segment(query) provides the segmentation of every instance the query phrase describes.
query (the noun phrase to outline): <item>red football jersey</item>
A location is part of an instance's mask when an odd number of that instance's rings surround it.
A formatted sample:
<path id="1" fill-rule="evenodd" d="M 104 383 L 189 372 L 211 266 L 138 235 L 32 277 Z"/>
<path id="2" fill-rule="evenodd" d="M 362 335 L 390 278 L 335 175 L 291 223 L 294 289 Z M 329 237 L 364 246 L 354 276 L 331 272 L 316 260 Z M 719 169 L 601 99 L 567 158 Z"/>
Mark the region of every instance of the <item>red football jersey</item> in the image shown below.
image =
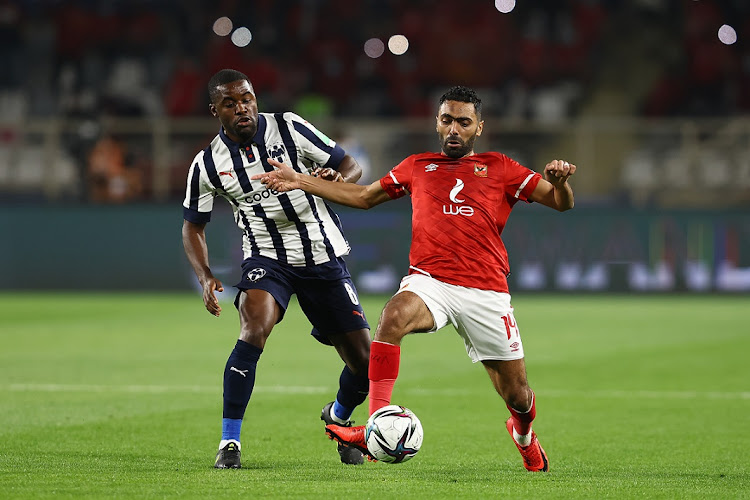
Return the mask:
<path id="1" fill-rule="evenodd" d="M 412 201 L 412 238 L 410 252 L 410 273 L 422 273 L 449 284 L 508 293 L 507 277 L 509 270 L 507 253 L 501 235 L 514 204 L 519 200 L 527 201 L 542 176 L 500 153 L 489 152 L 456 159 L 437 153 L 425 153 L 409 156 L 380 180 L 380 184 L 393 200 L 410 193 Z"/>

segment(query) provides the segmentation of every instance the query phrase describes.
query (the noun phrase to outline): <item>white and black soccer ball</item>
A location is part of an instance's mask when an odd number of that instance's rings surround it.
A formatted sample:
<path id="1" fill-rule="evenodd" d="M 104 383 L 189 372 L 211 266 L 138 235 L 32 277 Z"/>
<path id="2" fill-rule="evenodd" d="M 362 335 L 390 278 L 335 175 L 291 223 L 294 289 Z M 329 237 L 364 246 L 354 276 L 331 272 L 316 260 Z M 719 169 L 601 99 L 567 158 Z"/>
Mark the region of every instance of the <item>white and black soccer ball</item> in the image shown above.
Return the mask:
<path id="1" fill-rule="evenodd" d="M 374 412 L 367 421 L 365 431 L 365 438 L 368 450 L 375 459 L 387 463 L 399 463 L 407 461 L 417 454 L 422 444 L 423 438 L 423 429 L 420 421 L 412 411 L 402 406 L 396 405 L 389 405 Z"/>

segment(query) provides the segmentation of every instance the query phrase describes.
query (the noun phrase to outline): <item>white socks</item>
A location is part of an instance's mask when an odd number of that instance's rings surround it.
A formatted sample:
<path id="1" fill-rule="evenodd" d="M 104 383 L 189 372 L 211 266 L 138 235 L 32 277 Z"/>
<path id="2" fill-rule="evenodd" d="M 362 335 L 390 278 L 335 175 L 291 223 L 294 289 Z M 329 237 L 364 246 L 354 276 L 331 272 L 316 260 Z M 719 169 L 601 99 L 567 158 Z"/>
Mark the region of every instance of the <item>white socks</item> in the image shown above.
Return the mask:
<path id="1" fill-rule="evenodd" d="M 532 433 L 529 429 L 529 433 L 525 435 L 518 434 L 514 427 L 513 430 L 513 438 L 520 446 L 525 447 L 531 444 L 532 438 Z"/>
<path id="2" fill-rule="evenodd" d="M 227 444 L 231 443 L 235 443 L 240 451 L 241 451 L 241 445 L 239 441 L 232 439 L 228 440 L 221 440 L 219 445 L 219 449 L 220 449 L 224 448 Z"/>

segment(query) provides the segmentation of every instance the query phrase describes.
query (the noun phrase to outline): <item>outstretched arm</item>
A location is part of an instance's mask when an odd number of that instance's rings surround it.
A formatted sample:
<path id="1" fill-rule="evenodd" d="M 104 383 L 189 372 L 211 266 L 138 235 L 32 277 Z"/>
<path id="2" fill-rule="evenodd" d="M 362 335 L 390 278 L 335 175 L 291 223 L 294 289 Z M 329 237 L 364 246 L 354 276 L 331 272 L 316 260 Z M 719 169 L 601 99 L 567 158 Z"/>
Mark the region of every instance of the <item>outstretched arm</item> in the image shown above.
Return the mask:
<path id="1" fill-rule="evenodd" d="M 529 200 L 540 203 L 544 205 L 562 212 L 573 208 L 574 204 L 574 198 L 572 189 L 567 181 L 576 172 L 576 166 L 566 161 L 560 160 L 554 160 L 545 166 L 544 173 L 544 178 L 540 180 L 537 186 L 529 197 Z"/>
<path id="2" fill-rule="evenodd" d="M 355 159 L 349 155 L 345 155 L 335 171 L 333 168 L 316 168 L 311 171 L 310 175 L 334 182 L 342 182 L 355 183 L 362 177 L 362 169 Z"/>
<path id="3" fill-rule="evenodd" d="M 298 173 L 285 164 L 269 159 L 268 163 L 274 166 L 276 170 L 253 176 L 252 180 L 259 180 L 268 187 L 280 192 L 285 192 L 298 189 L 342 205 L 363 209 L 367 209 L 391 199 L 389 195 L 383 189 L 378 180 L 367 186 L 345 182 L 332 182 L 312 176 Z"/>
<path id="4" fill-rule="evenodd" d="M 205 235 L 205 224 L 196 224 L 186 220 L 183 222 L 182 235 L 182 239 L 184 248 L 186 255 L 198 278 L 203 290 L 203 299 L 206 309 L 215 316 L 219 316 L 222 310 L 215 294 L 216 291 L 222 292 L 224 290 L 221 281 L 214 277 L 209 266 L 208 252 Z"/>
<path id="5" fill-rule="evenodd" d="M 338 167 L 337 171 L 341 175 L 344 182 L 351 183 L 355 183 L 362 177 L 362 168 L 351 155 L 345 155 Z"/>

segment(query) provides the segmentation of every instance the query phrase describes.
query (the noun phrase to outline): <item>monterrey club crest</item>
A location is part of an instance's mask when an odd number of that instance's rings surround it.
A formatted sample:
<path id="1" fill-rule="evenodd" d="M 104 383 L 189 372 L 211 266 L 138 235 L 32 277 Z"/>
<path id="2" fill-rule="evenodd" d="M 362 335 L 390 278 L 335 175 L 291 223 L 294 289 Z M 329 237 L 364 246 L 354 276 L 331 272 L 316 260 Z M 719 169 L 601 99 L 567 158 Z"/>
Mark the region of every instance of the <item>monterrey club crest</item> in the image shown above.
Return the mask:
<path id="1" fill-rule="evenodd" d="M 279 162 L 284 163 L 285 161 L 286 151 L 284 147 L 283 143 L 277 143 L 267 148 L 268 156 L 273 159 Z"/>
<path id="2" fill-rule="evenodd" d="M 256 282 L 263 278 L 266 274 L 266 273 L 265 269 L 261 268 L 254 268 L 247 273 L 246 279 L 252 282 Z"/>

